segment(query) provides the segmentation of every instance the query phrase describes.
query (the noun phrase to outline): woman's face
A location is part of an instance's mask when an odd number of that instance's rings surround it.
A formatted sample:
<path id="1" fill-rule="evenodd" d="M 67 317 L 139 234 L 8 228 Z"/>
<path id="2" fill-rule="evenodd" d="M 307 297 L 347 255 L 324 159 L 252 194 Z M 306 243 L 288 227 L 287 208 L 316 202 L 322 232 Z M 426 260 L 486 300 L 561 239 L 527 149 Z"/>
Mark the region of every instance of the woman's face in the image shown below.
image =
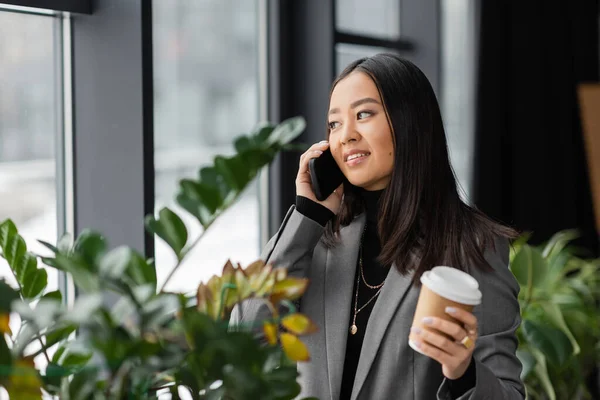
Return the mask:
<path id="1" fill-rule="evenodd" d="M 371 78 L 363 72 L 355 71 L 337 83 L 331 95 L 328 122 L 330 132 L 329 139 L 330 149 L 338 165 L 350 183 L 370 191 L 385 189 L 390 180 L 394 164 L 394 147 L 391 129 L 377 87 Z"/>

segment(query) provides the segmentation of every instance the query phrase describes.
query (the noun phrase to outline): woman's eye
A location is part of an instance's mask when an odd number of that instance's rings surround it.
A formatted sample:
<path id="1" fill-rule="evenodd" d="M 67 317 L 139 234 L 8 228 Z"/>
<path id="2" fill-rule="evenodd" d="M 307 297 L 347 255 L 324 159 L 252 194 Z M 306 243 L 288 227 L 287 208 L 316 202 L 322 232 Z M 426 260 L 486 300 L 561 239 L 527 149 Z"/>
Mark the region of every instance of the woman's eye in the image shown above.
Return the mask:
<path id="1" fill-rule="evenodd" d="M 333 121 L 328 123 L 329 129 L 332 130 L 336 128 L 339 124 L 337 121 Z"/>
<path id="2" fill-rule="evenodd" d="M 369 111 L 362 111 L 357 114 L 358 119 L 363 119 L 368 117 L 372 115 L 373 113 Z"/>

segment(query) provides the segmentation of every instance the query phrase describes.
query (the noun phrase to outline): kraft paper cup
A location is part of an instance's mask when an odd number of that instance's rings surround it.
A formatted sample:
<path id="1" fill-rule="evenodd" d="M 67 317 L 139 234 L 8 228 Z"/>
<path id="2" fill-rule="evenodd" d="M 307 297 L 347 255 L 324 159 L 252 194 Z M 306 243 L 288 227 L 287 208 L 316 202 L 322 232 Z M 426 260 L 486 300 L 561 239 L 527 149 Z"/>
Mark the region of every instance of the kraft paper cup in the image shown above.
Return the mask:
<path id="1" fill-rule="evenodd" d="M 428 317 L 436 317 L 461 324 L 463 324 L 445 312 L 446 307 L 450 307 L 459 308 L 471 312 L 475 306 L 481 303 L 482 294 L 479 289 L 479 284 L 471 275 L 458 269 L 444 266 L 438 266 L 424 273 L 421 278 L 422 287 L 413 319 L 413 326 L 442 334 L 444 334 L 422 323 L 423 318 Z M 412 341 L 412 332 L 409 338 L 409 346 L 421 354 L 421 352 Z M 451 341 L 455 338 L 449 338 Z"/>

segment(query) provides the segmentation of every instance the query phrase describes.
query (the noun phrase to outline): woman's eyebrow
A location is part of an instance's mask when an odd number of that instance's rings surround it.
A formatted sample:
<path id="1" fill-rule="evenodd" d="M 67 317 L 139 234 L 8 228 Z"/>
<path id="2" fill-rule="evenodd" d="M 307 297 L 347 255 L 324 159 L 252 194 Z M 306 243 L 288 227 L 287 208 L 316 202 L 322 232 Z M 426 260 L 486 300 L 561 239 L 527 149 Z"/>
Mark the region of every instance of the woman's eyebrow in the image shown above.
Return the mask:
<path id="1" fill-rule="evenodd" d="M 374 103 L 380 105 L 380 102 L 373 98 L 368 97 L 357 100 L 349 106 L 353 109 L 361 105 L 369 103 Z M 335 114 L 340 112 L 340 108 L 333 108 L 329 111 L 328 115 L 330 115 Z"/>

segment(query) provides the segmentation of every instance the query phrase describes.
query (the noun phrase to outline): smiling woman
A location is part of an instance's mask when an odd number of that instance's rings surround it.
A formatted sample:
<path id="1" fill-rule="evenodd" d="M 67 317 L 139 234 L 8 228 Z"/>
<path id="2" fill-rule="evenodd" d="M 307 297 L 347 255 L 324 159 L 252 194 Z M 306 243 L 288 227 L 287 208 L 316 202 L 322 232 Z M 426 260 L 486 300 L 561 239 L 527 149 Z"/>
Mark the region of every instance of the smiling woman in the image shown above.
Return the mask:
<path id="1" fill-rule="evenodd" d="M 330 149 L 341 170 L 352 185 L 371 191 L 384 189 L 390 181 L 394 163 L 392 132 L 377 88 L 373 80 L 365 73 L 356 71 L 352 73 L 345 79 L 339 82 L 335 87 L 331 94 L 328 128 L 329 134 Z"/>
<path id="2" fill-rule="evenodd" d="M 304 395 L 325 399 L 387 399 L 392 398 L 445 399 L 487 398 L 491 399 L 524 398 L 524 389 L 519 377 L 521 366 L 516 356 L 517 341 L 515 331 L 520 323 L 517 282 L 508 268 L 508 239 L 516 235 L 512 229 L 495 223 L 480 212 L 461 201 L 449 158 L 441 115 L 433 89 L 424 74 L 413 63 L 391 54 L 379 54 L 352 62 L 333 83 L 328 114 L 328 140 L 311 146 L 301 157 L 296 181 L 297 201 L 288 213 L 279 231 L 264 250 L 262 258 L 278 267 L 287 267 L 292 274 L 309 278 L 311 284 L 301 300 L 300 309 L 324 328 L 306 340 L 312 354 L 327 354 L 299 366 Z M 449 307 L 418 322 L 428 329 L 410 328 L 421 289 L 419 277 L 437 265 L 446 265 L 468 272 L 477 280 L 483 296 L 483 302 L 472 312 Z M 342 190 L 338 190 L 323 201 L 316 201 L 307 167 L 311 159 L 320 157 L 328 148 L 345 177 Z M 253 320 L 260 314 L 260 307 L 250 304 L 234 317 Z"/>

